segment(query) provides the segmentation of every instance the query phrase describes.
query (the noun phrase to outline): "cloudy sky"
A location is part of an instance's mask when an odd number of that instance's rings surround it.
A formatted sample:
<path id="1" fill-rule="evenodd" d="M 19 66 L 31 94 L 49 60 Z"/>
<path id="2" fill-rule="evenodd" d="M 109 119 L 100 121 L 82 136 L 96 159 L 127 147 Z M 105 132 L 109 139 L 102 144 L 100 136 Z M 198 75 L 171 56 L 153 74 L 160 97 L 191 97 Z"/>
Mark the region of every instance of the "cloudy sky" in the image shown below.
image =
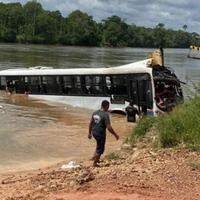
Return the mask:
<path id="1" fill-rule="evenodd" d="M 117 15 L 124 19 L 128 24 L 135 23 L 133 24 L 149 27 L 155 27 L 159 23 L 164 23 L 167 28 L 179 29 L 186 23 L 188 27 L 188 31 L 200 33 L 200 0 L 38 0 L 42 5 L 44 9 L 51 10 L 60 10 L 63 16 L 67 16 L 71 12 L 77 9 L 84 11 L 93 16 L 95 20 L 99 21 L 108 17 L 112 15 Z M 27 2 L 27 0 L 0 0 L 0 2 L 8 3 L 9 2 L 20 2 L 23 4 Z"/>

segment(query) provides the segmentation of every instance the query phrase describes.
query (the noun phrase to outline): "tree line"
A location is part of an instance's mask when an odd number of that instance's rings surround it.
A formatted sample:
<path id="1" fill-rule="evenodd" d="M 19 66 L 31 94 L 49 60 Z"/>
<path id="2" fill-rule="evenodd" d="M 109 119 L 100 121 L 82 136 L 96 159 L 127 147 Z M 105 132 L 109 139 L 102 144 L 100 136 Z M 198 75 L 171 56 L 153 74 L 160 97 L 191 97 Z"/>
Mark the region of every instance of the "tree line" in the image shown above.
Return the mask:
<path id="1" fill-rule="evenodd" d="M 159 23 L 156 27 L 152 28 L 141 27 L 134 24 L 128 24 L 118 16 L 114 15 L 98 23 L 93 18 L 93 17 L 79 10 L 74 11 L 66 17 L 63 17 L 60 11 L 52 11 L 44 10 L 41 4 L 36 1 L 30 1 L 23 5 L 19 3 L 0 3 L 0 42 L 19 43 L 44 44 L 56 44 L 80 46 L 97 46 L 120 47 L 151 47 L 155 48 L 162 46 L 162 47 L 177 48 L 187 48 L 191 45 L 200 45 L 200 35 L 194 32 L 192 33 L 187 32 L 187 25 L 183 25 L 180 30 L 167 29 L 163 23 Z"/>

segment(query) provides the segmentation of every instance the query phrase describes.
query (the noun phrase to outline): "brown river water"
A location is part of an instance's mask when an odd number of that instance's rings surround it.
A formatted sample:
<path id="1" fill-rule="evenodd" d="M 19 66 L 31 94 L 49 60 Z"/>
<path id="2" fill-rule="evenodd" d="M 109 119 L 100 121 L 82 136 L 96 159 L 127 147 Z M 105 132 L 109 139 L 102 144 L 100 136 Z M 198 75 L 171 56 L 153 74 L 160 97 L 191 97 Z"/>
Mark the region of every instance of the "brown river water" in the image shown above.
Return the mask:
<path id="1" fill-rule="evenodd" d="M 87 160 L 92 156 L 95 146 L 94 140 L 90 140 L 87 138 L 88 130 L 88 125 L 92 111 L 84 109 L 71 107 L 67 105 L 45 102 L 27 97 L 23 95 L 13 95 L 11 96 L 1 92 L 0 99 L 0 104 L 4 107 L 0 110 L 1 120 L 1 124 L 3 124 L 0 129 L 0 173 L 7 172 L 21 171 L 42 168 L 63 161 L 69 162 L 67 161 Z M 119 149 L 125 137 L 131 129 L 131 125 L 127 123 L 124 116 L 116 115 L 111 115 L 113 125 L 121 137 L 121 141 L 114 141 L 116 140 L 108 133 L 106 154 Z"/>
<path id="2" fill-rule="evenodd" d="M 27 98 L 26 96 L 7 96 L 4 92 L 0 92 L 0 173 L 7 172 L 36 169 L 45 167 L 61 161 L 65 161 L 85 159 L 89 159 L 93 153 L 95 146 L 95 142 L 87 139 L 89 121 L 92 110 L 87 110 L 78 108 L 74 108 L 66 105 L 46 102 L 34 99 Z M 44 46 L 40 45 L 14 45 L 0 44 L 0 69 L 17 68 L 29 67 L 38 65 L 47 66 L 52 66 L 56 68 L 105 67 L 116 66 L 142 60 L 147 58 L 148 53 L 153 51 L 153 49 L 130 48 L 97 48 L 75 47 Z M 165 62 L 167 66 L 171 66 L 181 80 L 188 84 L 183 86 L 185 97 L 190 96 L 193 91 L 193 84 L 200 82 L 200 60 L 187 59 L 188 49 L 165 49 Z M 120 141 L 116 141 L 109 133 L 108 135 L 106 153 L 112 152 L 119 148 L 126 136 L 132 128 L 134 124 L 128 124 L 124 116 L 116 115 L 111 115 L 114 129 L 118 132 L 121 137 Z"/>

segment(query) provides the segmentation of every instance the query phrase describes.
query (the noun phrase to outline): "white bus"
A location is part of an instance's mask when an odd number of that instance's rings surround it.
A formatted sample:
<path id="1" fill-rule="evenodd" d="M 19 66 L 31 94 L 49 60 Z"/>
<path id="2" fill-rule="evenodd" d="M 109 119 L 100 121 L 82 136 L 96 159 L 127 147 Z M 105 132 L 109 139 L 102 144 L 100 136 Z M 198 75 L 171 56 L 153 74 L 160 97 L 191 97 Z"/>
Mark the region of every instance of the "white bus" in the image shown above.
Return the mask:
<path id="1" fill-rule="evenodd" d="M 60 102 L 74 106 L 92 109 L 96 109 L 99 108 L 102 100 L 108 100 L 111 104 L 110 108 L 111 112 L 125 112 L 125 108 L 131 100 L 139 109 L 139 110 L 151 115 L 155 115 L 159 112 L 168 111 L 170 106 L 175 106 L 179 101 L 183 100 L 183 97 L 180 82 L 172 70 L 165 67 L 152 67 L 152 59 L 147 59 L 142 61 L 137 62 L 117 67 L 103 68 L 87 68 L 65 69 L 56 69 L 43 67 L 39 67 L 20 69 L 11 69 L 0 71 L 0 89 L 7 89 L 11 92 L 20 93 L 28 93 L 30 96 L 42 99 Z"/>

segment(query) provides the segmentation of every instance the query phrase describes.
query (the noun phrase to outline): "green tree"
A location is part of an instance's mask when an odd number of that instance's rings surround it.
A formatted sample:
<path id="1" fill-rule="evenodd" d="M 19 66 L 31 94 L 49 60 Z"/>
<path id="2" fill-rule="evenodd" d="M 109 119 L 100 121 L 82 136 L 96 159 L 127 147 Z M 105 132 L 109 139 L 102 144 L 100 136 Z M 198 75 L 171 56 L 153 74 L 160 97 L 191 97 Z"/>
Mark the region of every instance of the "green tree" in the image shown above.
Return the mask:
<path id="1" fill-rule="evenodd" d="M 35 42 L 38 43 L 44 43 L 48 44 L 52 43 L 56 43 L 56 36 L 58 32 L 57 27 L 57 22 L 56 18 L 51 15 L 51 12 L 43 12 L 39 14 L 36 19 L 36 31 Z"/>
<path id="2" fill-rule="evenodd" d="M 99 23 L 95 22 L 92 17 L 85 13 L 78 10 L 71 13 L 68 17 L 64 18 L 59 11 L 52 11 L 44 10 L 41 5 L 35 0 L 29 1 L 23 6 L 19 3 L 0 3 L 0 42 L 11 42 L 51 44 L 56 43 L 70 45 L 99 46 L 121 47 L 125 46 L 136 47 L 166 47 L 187 48 L 191 45 L 200 46 L 200 35 L 197 33 L 191 33 L 187 32 L 187 24 L 183 25 L 182 30 L 177 31 L 170 29 L 166 29 L 164 23 L 158 23 L 155 28 L 147 28 L 125 23 L 119 16 L 111 16 Z"/>
<path id="3" fill-rule="evenodd" d="M 189 35 L 191 35 L 190 39 L 190 43 L 191 45 L 200 46 L 200 35 L 198 33 L 194 32 Z"/>
<path id="4" fill-rule="evenodd" d="M 136 30 L 136 42 L 135 43 L 136 47 L 144 47 L 145 39 L 146 39 L 145 35 L 146 33 L 146 29 L 143 27 L 137 27 Z"/>
<path id="5" fill-rule="evenodd" d="M 160 23 L 155 27 L 154 32 L 154 46 L 157 47 L 166 47 L 166 29 L 164 27 L 166 26 L 162 23 Z"/>
<path id="6" fill-rule="evenodd" d="M 24 23 L 23 12 L 23 11 L 22 7 L 20 3 L 16 3 L 2 4 L 1 2 L 0 7 L 0 38 L 7 42 L 15 42 L 16 40 L 16 36 L 18 32 L 21 25 L 22 24 Z"/>
<path id="7" fill-rule="evenodd" d="M 24 36 L 26 41 L 29 42 L 33 42 L 36 32 L 36 20 L 38 15 L 42 13 L 43 11 L 41 4 L 39 3 L 35 0 L 34 0 L 26 3 L 23 7 L 24 10 L 25 24 L 23 28 L 22 30 L 21 28 L 22 33 Z"/>
<path id="8" fill-rule="evenodd" d="M 61 38 L 64 33 L 64 26 L 65 20 L 63 16 L 61 15 L 60 11 L 51 11 L 53 12 L 49 12 L 49 16 L 53 19 L 55 20 L 55 39 L 53 39 L 57 42 L 59 42 Z"/>
<path id="9" fill-rule="evenodd" d="M 102 43 L 103 45 L 113 47 L 127 46 L 128 44 L 129 35 L 128 34 L 128 26 L 120 17 L 116 16 L 111 16 L 113 17 L 110 17 L 105 20 L 103 20 L 103 28 Z"/>
<path id="10" fill-rule="evenodd" d="M 136 29 L 137 29 L 136 25 L 132 24 L 133 25 L 129 25 L 127 30 L 128 34 L 128 45 L 129 47 L 133 47 L 136 46 L 137 41 L 135 40 L 137 40 L 137 36 Z"/>
<path id="11" fill-rule="evenodd" d="M 65 31 L 66 33 L 64 37 L 62 42 L 65 44 L 70 45 L 78 45 L 91 46 L 95 46 L 99 45 L 98 30 L 97 24 L 90 15 L 89 17 L 87 13 L 84 13 L 78 10 L 76 10 L 70 14 L 66 20 L 66 27 L 65 25 L 66 30 Z"/>
<path id="12" fill-rule="evenodd" d="M 187 48 L 191 45 L 190 38 L 191 37 L 190 34 L 181 30 L 180 30 L 176 32 L 175 37 L 175 47 L 182 48 Z"/>

